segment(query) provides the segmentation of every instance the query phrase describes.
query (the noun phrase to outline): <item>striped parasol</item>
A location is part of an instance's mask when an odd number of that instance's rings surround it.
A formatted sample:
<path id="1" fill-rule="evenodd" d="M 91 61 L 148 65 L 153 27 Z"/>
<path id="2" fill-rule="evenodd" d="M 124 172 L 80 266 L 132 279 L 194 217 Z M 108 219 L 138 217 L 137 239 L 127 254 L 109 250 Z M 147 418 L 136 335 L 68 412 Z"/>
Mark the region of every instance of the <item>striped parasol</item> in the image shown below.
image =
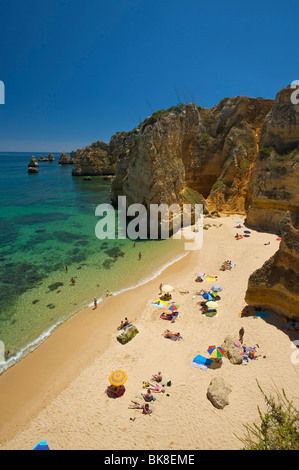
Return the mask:
<path id="1" fill-rule="evenodd" d="M 173 312 L 178 311 L 179 305 L 177 303 L 173 302 L 169 303 L 167 306 L 168 310 L 171 310 Z"/>
<path id="2" fill-rule="evenodd" d="M 117 386 L 123 385 L 126 381 L 127 379 L 127 375 L 125 371 L 121 370 L 117 370 L 113 372 L 112 372 L 109 377 L 109 380 L 112 385 Z"/>
<path id="3" fill-rule="evenodd" d="M 212 357 L 218 358 L 223 356 L 225 352 L 221 347 L 217 347 L 214 345 L 209 347 L 207 351 Z"/>

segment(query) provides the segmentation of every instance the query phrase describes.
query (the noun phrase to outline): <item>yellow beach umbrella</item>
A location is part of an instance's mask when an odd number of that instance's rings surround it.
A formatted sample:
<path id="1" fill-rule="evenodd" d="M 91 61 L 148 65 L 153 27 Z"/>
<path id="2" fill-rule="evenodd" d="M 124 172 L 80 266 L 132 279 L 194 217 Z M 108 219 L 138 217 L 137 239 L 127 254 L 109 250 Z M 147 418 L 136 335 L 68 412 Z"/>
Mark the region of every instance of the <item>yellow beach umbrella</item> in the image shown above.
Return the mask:
<path id="1" fill-rule="evenodd" d="M 169 285 L 164 285 L 162 288 L 162 292 L 169 293 L 173 290 L 173 286 Z"/>
<path id="2" fill-rule="evenodd" d="M 127 379 L 127 375 L 125 371 L 121 370 L 116 370 L 111 373 L 109 377 L 109 380 L 112 385 L 117 386 L 123 385 L 126 381 Z"/>
<path id="3" fill-rule="evenodd" d="M 206 301 L 206 306 L 209 308 L 213 308 L 217 309 L 218 305 L 218 303 L 213 301 L 208 301 L 207 303 Z"/>

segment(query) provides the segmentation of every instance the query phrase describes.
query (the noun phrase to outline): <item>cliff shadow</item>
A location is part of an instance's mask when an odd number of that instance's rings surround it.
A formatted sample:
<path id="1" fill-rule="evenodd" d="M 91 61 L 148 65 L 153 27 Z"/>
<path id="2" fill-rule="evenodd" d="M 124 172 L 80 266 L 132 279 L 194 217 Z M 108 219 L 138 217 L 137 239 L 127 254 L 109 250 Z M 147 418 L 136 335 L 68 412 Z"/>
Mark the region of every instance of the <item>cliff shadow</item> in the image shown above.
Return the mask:
<path id="1" fill-rule="evenodd" d="M 255 307 L 251 305 L 247 304 L 245 308 L 249 311 L 247 313 L 243 313 L 239 316 L 243 319 L 244 318 L 252 317 L 255 319 L 259 318 L 271 325 L 275 327 L 287 335 L 292 342 L 299 339 L 299 318 L 295 319 L 292 319 L 286 316 L 281 315 L 271 309 Z"/>

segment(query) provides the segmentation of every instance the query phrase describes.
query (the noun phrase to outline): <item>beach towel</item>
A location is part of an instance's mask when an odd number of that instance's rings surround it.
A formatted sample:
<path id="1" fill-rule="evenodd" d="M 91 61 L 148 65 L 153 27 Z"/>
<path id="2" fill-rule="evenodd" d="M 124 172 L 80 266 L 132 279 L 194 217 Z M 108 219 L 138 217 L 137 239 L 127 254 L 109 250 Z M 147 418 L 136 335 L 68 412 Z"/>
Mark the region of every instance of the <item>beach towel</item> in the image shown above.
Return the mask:
<path id="1" fill-rule="evenodd" d="M 216 280 L 216 278 L 211 276 L 206 276 L 205 280 L 212 282 L 215 282 Z"/>
<path id="2" fill-rule="evenodd" d="M 191 363 L 191 366 L 202 369 L 203 370 L 208 370 L 208 369 L 211 365 L 213 362 L 213 360 L 206 358 L 200 355 L 197 355 L 193 360 Z"/>
<path id="3" fill-rule="evenodd" d="M 156 306 L 160 308 L 165 307 L 165 304 L 169 303 L 169 302 L 158 299 L 151 304 L 154 306 Z"/>
<path id="4" fill-rule="evenodd" d="M 241 312 L 237 313 L 241 316 L 244 315 L 244 316 L 248 316 L 250 315 L 255 317 L 268 318 L 270 317 L 270 312 L 258 312 L 250 311 L 252 312 L 247 312 L 245 313 Z"/>

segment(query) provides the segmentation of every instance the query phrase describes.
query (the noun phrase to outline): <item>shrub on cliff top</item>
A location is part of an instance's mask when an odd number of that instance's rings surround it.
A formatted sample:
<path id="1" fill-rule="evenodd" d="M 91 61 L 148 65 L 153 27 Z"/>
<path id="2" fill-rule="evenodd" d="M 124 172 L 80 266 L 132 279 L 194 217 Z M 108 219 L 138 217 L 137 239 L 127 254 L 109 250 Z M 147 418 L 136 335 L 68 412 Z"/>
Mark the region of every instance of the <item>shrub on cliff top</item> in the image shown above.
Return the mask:
<path id="1" fill-rule="evenodd" d="M 287 399 L 284 389 L 281 394 L 278 394 L 276 399 L 270 395 L 269 398 L 264 392 L 258 383 L 259 390 L 263 393 L 267 407 L 267 411 L 263 414 L 258 406 L 258 408 L 261 424 L 244 425 L 247 432 L 246 436 L 242 438 L 237 437 L 244 445 L 243 450 L 299 450 L 299 412 L 294 406 L 292 402 Z"/>

